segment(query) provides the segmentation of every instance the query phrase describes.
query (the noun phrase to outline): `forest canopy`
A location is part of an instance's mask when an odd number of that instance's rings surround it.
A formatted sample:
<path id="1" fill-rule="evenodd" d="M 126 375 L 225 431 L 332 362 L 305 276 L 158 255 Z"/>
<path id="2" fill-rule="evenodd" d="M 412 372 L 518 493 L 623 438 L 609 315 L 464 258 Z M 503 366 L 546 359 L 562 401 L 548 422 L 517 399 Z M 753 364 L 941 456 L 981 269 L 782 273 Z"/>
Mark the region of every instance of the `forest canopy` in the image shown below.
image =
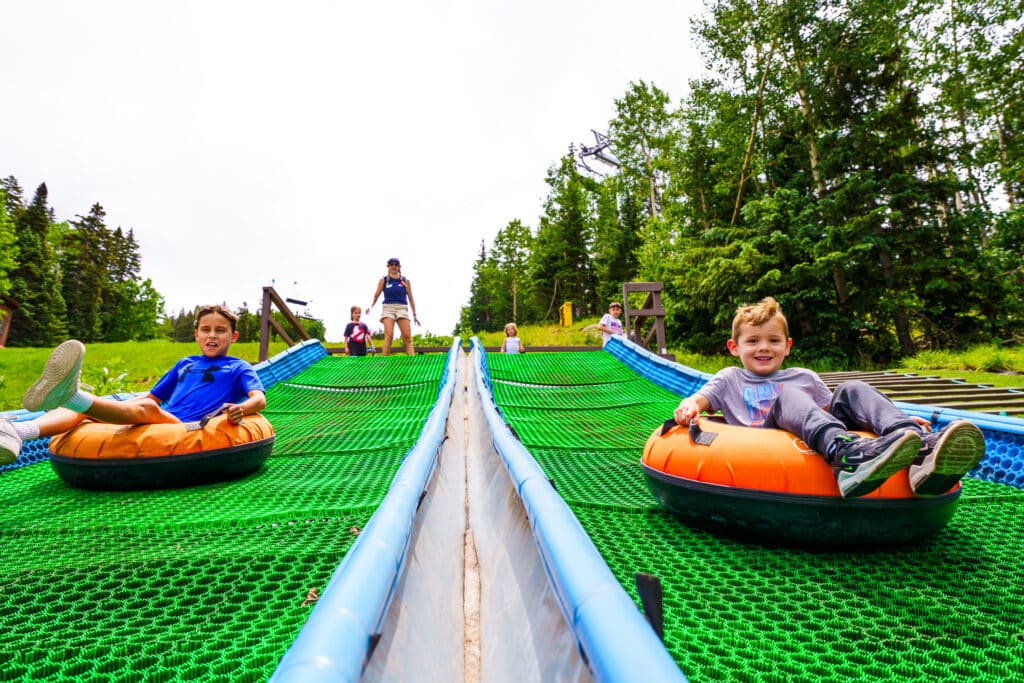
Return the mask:
<path id="1" fill-rule="evenodd" d="M 614 104 L 616 113 L 593 147 L 572 148 L 548 170 L 548 195 L 535 229 L 516 219 L 501 229 L 490 248 L 481 243 L 468 303 L 461 313 L 460 332 L 500 329 L 505 323 L 555 320 L 562 301 L 572 301 L 577 316 L 597 315 L 631 281 L 662 281 L 671 344 L 702 353 L 720 351 L 736 306 L 772 295 L 781 302 L 803 355 L 841 362 L 883 362 L 927 348 L 955 348 L 983 341 L 1019 342 L 1024 314 L 1024 277 L 1021 252 L 1024 236 L 1024 53 L 1023 0 L 945 1 L 717 0 L 691 28 L 709 69 L 677 104 L 653 83 L 634 81 Z"/>

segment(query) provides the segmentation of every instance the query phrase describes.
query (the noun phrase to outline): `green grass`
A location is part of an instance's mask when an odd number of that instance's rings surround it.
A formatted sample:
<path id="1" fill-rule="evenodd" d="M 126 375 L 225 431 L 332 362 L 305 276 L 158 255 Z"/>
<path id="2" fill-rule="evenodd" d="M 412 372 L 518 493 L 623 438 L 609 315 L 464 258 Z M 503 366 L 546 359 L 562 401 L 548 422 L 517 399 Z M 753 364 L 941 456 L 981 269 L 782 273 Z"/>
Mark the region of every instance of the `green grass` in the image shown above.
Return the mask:
<path id="1" fill-rule="evenodd" d="M 197 345 L 193 342 L 148 341 L 88 345 L 81 380 L 93 387 L 93 392 L 99 395 L 121 392 L 147 391 L 181 357 L 198 354 Z M 37 379 L 51 350 L 47 348 L 0 348 L 0 411 L 17 409 L 21 407 L 21 398 L 27 388 Z M 258 361 L 259 342 L 232 344 L 231 354 L 254 363 Z M 270 356 L 282 351 L 286 346 L 282 341 L 270 344 Z"/>

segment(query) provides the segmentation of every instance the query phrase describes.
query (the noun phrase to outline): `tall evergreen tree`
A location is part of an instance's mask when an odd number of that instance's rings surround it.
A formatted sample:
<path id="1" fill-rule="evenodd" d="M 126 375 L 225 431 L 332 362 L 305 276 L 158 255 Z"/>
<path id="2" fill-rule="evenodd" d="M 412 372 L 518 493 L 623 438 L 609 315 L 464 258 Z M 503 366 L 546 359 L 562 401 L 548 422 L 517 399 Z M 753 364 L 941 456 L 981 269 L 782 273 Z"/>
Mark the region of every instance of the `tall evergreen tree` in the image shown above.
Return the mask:
<path id="1" fill-rule="evenodd" d="M 10 275 L 17 265 L 18 261 L 17 239 L 13 220 L 9 216 L 6 191 L 0 187 L 0 298 L 10 293 L 12 286 Z"/>
<path id="2" fill-rule="evenodd" d="M 48 235 L 52 221 L 52 211 L 47 204 L 48 194 L 45 183 L 39 185 L 31 203 L 24 210 L 17 213 L 15 221 L 18 255 L 18 265 L 11 274 L 11 296 L 17 305 L 12 320 L 8 341 L 9 346 L 51 346 L 65 339 L 67 330 L 64 321 L 65 306 L 61 292 L 57 266 L 48 239 Z"/>
<path id="3" fill-rule="evenodd" d="M 549 170 L 547 181 L 550 188 L 538 229 L 531 258 L 531 283 L 535 304 L 545 320 L 557 316 L 556 310 L 564 301 L 572 301 L 575 316 L 592 315 L 598 311 L 596 284 L 590 252 L 594 220 L 592 214 L 591 197 L 571 158 L 566 155 L 558 166 Z"/>
<path id="4" fill-rule="evenodd" d="M 87 216 L 78 216 L 71 222 L 72 230 L 65 236 L 61 255 L 62 289 L 67 308 L 66 318 L 69 332 L 73 337 L 86 343 L 101 340 L 100 307 L 108 290 L 108 276 L 111 252 L 107 248 L 111 242 L 111 236 L 104 222 L 105 212 L 100 204 L 95 203 Z"/>
<path id="5" fill-rule="evenodd" d="M 498 308 L 499 320 L 521 322 L 531 317 L 529 313 L 529 276 L 528 269 L 533 239 L 530 229 L 515 218 L 498 232 L 491 250 L 491 257 L 495 270 L 494 278 L 500 294 L 505 303 Z"/>

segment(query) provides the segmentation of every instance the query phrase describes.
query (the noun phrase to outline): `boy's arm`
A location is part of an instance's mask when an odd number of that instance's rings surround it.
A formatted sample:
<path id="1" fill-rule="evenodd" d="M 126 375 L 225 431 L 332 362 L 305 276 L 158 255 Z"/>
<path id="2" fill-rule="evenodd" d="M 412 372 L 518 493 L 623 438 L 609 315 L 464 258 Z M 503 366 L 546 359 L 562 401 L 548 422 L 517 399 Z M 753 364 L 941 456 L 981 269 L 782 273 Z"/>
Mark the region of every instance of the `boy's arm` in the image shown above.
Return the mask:
<path id="1" fill-rule="evenodd" d="M 711 409 L 710 401 L 701 394 L 698 393 L 683 399 L 675 410 L 673 416 L 676 422 L 681 425 L 688 425 L 702 413 Z"/>
<path id="2" fill-rule="evenodd" d="M 245 415 L 250 415 L 260 412 L 266 405 L 266 401 L 265 392 L 258 390 L 253 390 L 248 393 L 248 398 L 244 401 L 238 404 L 228 403 L 224 405 L 223 411 L 227 414 L 228 418 L 231 422 L 236 424 L 240 423 Z"/>

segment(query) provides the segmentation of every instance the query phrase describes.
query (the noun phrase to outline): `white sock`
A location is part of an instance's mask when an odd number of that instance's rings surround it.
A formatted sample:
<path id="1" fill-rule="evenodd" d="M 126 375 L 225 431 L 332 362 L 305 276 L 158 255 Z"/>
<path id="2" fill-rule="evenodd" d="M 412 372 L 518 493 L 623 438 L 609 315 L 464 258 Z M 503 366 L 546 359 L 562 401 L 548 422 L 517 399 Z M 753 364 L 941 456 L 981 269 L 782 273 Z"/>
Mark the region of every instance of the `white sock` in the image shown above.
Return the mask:
<path id="1" fill-rule="evenodd" d="M 94 400 L 93 396 L 80 390 L 78 390 L 70 399 L 63 404 L 64 407 L 78 413 L 85 413 L 92 405 Z"/>
<path id="2" fill-rule="evenodd" d="M 39 437 L 40 432 L 38 424 L 33 420 L 27 420 L 29 421 L 13 422 L 11 424 L 15 432 L 24 442 Z"/>

